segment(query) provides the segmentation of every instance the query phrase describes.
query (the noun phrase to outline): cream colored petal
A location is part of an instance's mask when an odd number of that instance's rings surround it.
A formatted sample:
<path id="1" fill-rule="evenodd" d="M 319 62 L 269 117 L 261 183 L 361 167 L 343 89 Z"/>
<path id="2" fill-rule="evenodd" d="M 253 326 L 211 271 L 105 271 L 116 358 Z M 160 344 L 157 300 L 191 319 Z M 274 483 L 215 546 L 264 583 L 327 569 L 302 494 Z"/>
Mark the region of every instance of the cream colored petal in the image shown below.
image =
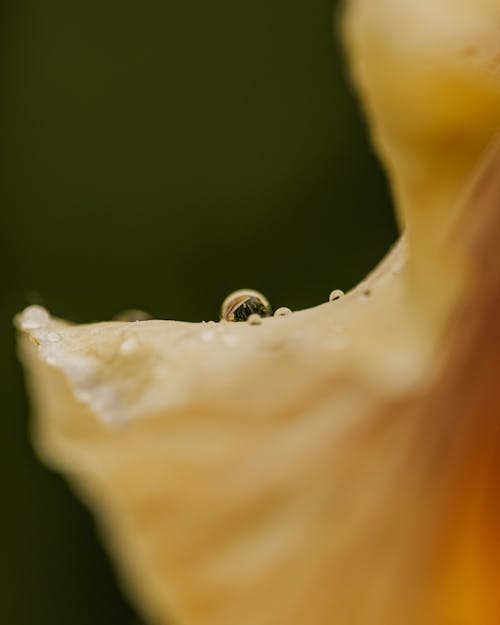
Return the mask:
<path id="1" fill-rule="evenodd" d="M 285 317 L 265 320 L 262 325 L 216 323 L 188 324 L 160 321 L 73 326 L 51 318 L 38 308 L 27 309 L 17 320 L 24 337 L 21 344 L 37 412 L 36 439 L 45 459 L 68 474 L 100 517 L 109 543 L 120 561 L 131 590 L 154 622 L 198 624 L 259 624 L 330 623 L 332 612 L 367 618 L 355 590 L 360 567 L 381 556 L 379 541 L 384 545 L 384 568 L 373 587 L 370 613 L 385 622 L 388 603 L 381 597 L 390 593 L 408 542 L 375 519 L 374 536 L 365 533 L 374 513 L 385 518 L 384 504 L 391 490 L 387 478 L 404 461 L 405 445 L 390 448 L 394 432 L 383 433 L 367 459 L 358 456 L 356 440 L 368 436 L 374 415 L 385 402 L 396 402 L 429 383 L 428 366 L 429 350 L 421 348 L 415 331 L 395 318 L 404 304 L 403 282 L 405 250 L 402 242 L 376 273 L 343 299 Z M 376 459 L 385 460 L 384 469 L 374 471 Z M 357 536 L 362 542 L 353 551 Z M 345 489 L 347 475 L 352 485 Z"/>
<path id="2" fill-rule="evenodd" d="M 500 4 L 495 0 L 352 0 L 346 3 L 345 35 L 352 73 L 370 122 L 372 135 L 389 173 L 401 222 L 407 225 L 415 299 L 432 310 L 433 302 L 439 302 L 442 285 L 456 280 L 454 263 L 440 256 L 443 235 L 449 232 L 472 172 L 476 171 L 489 145 L 500 128 Z M 438 280 L 432 280 L 437 272 L 441 273 Z M 428 290 L 434 281 L 434 293 Z"/>
<path id="3" fill-rule="evenodd" d="M 498 155 L 483 157 L 500 121 L 500 81 L 498 75 L 500 8 L 491 0 L 379 0 L 351 0 L 346 23 L 352 64 L 408 230 L 409 248 L 403 240 L 368 280 L 339 300 L 280 318 L 265 319 L 261 325 L 216 323 L 190 324 L 166 321 L 116 322 L 75 326 L 50 317 L 44 309 L 29 308 L 17 318 L 21 352 L 33 398 L 36 444 L 48 463 L 65 472 L 95 512 L 127 586 L 152 623 L 179 625 L 497 625 L 499 612 L 493 590 L 496 569 L 489 556 L 499 524 L 494 509 L 498 408 L 496 348 L 485 328 L 500 309 L 495 271 Z"/>

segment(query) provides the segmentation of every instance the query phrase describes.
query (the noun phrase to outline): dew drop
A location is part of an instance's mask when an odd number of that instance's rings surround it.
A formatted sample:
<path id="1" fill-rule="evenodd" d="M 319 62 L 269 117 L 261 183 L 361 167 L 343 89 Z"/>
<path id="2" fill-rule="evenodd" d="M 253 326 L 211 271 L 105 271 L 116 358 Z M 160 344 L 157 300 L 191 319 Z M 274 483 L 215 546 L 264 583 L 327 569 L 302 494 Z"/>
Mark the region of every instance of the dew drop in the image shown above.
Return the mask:
<path id="1" fill-rule="evenodd" d="M 233 334 L 224 334 L 223 337 L 223 341 L 226 346 L 231 347 L 236 347 L 239 343 L 239 338 Z"/>
<path id="2" fill-rule="evenodd" d="M 138 342 L 136 338 L 132 337 L 130 337 L 123 342 L 120 347 L 120 353 L 123 355 L 128 355 L 136 351 L 138 347 Z"/>
<path id="3" fill-rule="evenodd" d="M 32 305 L 25 309 L 20 316 L 20 322 L 21 328 L 26 330 L 31 329 L 35 329 L 43 327 L 49 324 L 50 320 L 50 315 L 46 309 L 38 305 Z"/>
<path id="4" fill-rule="evenodd" d="M 286 307 L 281 307 L 277 309 L 274 314 L 275 317 L 281 317 L 290 315 L 292 312 L 290 308 Z"/>
<path id="5" fill-rule="evenodd" d="M 200 333 L 200 337 L 202 341 L 207 343 L 213 341 L 215 335 L 214 331 L 210 330 L 206 329 L 208 330 L 204 330 Z"/>
<path id="6" fill-rule="evenodd" d="M 344 296 L 344 292 L 343 291 L 339 289 L 336 289 L 332 291 L 329 296 L 329 301 L 332 302 L 337 300 L 343 297 Z"/>
<path id="7" fill-rule="evenodd" d="M 262 319 L 260 315 L 256 314 L 251 314 L 248 318 L 248 322 L 250 325 L 257 326 L 262 324 Z"/>
<path id="8" fill-rule="evenodd" d="M 131 310 L 126 310 L 119 313 L 113 317 L 113 320 L 118 321 L 126 322 L 130 322 L 143 321 L 152 319 L 152 316 L 148 313 L 144 311 L 136 309 L 129 309 Z"/>
<path id="9" fill-rule="evenodd" d="M 225 320 L 231 322 L 242 322 L 247 321 L 252 314 L 257 314 L 262 317 L 266 317 L 271 316 L 272 310 L 269 302 L 265 296 L 261 293 L 252 289 L 243 289 L 234 292 L 227 296 L 224 301 L 221 308 L 221 320 Z"/>

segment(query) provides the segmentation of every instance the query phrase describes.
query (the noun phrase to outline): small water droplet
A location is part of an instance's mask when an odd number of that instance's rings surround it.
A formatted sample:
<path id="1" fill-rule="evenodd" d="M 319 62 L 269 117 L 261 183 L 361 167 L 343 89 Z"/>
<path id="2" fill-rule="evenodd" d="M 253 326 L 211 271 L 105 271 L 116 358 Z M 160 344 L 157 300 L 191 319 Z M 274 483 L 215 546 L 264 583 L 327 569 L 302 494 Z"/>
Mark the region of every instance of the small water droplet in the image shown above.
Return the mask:
<path id="1" fill-rule="evenodd" d="M 275 317 L 281 317 L 290 315 L 292 312 L 290 308 L 286 307 L 281 307 L 277 309 L 274 314 Z"/>
<path id="2" fill-rule="evenodd" d="M 242 322 L 247 321 L 252 314 L 257 314 L 262 317 L 268 317 L 273 313 L 269 302 L 265 296 L 261 293 L 252 289 L 243 289 L 234 292 L 225 298 L 221 308 L 221 320 L 226 320 L 230 322 Z"/>
<path id="3" fill-rule="evenodd" d="M 120 347 L 120 353 L 123 355 L 128 355 L 132 353 L 137 350 L 138 346 L 138 342 L 136 338 L 134 337 L 130 337 L 123 342 Z"/>
<path id="4" fill-rule="evenodd" d="M 21 313 L 20 320 L 21 329 L 35 329 L 43 327 L 50 323 L 50 315 L 46 309 L 38 305 L 32 305 L 27 308 Z"/>
<path id="5" fill-rule="evenodd" d="M 248 318 L 248 320 L 247 320 L 250 325 L 257 326 L 262 324 L 262 319 L 260 315 L 256 314 L 251 314 Z"/>
<path id="6" fill-rule="evenodd" d="M 203 342 L 210 342 L 214 339 L 215 335 L 215 333 L 211 330 L 204 330 L 200 333 L 200 337 Z"/>
<path id="7" fill-rule="evenodd" d="M 143 321 L 152 319 L 152 316 L 148 313 L 144 311 L 136 309 L 129 309 L 131 310 L 126 310 L 119 313 L 112 318 L 116 321 L 128 322 L 132 322 Z"/>
<path id="8" fill-rule="evenodd" d="M 339 289 L 336 289 L 332 291 L 329 296 L 329 301 L 332 302 L 337 300 L 343 297 L 344 296 L 344 292 L 343 291 Z"/>
<path id="9" fill-rule="evenodd" d="M 232 334 L 224 334 L 223 337 L 223 341 L 226 346 L 230 347 L 234 347 L 238 345 L 239 343 L 239 339 L 236 335 Z"/>

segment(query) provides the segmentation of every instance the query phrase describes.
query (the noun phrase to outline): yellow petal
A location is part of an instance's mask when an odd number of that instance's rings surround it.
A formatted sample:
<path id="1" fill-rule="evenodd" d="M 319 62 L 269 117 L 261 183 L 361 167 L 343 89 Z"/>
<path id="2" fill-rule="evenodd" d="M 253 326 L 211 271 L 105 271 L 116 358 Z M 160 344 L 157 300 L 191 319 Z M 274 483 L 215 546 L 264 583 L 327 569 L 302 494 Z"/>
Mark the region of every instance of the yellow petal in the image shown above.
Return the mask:
<path id="1" fill-rule="evenodd" d="M 35 442 L 48 463 L 65 472 L 96 514 L 126 585 L 152 623 L 190 625 L 497 625 L 500 615 L 495 586 L 500 572 L 493 556 L 500 525 L 497 501 L 500 448 L 498 425 L 500 282 L 496 272 L 500 162 L 497 151 L 483 157 L 500 120 L 500 86 L 496 70 L 500 11 L 495 1 L 436 0 L 352 0 L 346 21 L 354 71 L 408 227 L 409 249 L 403 240 L 367 281 L 339 300 L 279 318 L 264 319 L 261 325 L 219 323 L 189 324 L 167 321 L 115 322 L 75 326 L 49 316 L 42 308 L 29 308 L 17 318 L 21 349 L 36 412 Z"/>
<path id="2" fill-rule="evenodd" d="M 398 564 L 411 544 L 397 526 L 384 524 L 391 481 L 399 475 L 410 438 L 398 448 L 390 444 L 398 430 L 380 435 L 374 447 L 361 442 L 370 439 L 373 420 L 382 405 L 406 397 L 409 390 L 428 383 L 428 346 L 403 319 L 404 244 L 400 245 L 371 278 L 340 300 L 285 317 L 264 320 L 261 326 L 223 323 L 186 324 L 164 321 L 116 322 L 74 327 L 51 317 L 39 308 L 28 308 L 17 320 L 22 333 L 22 357 L 29 372 L 36 411 L 36 441 L 47 461 L 66 472 L 101 519 L 108 541 L 122 565 L 131 590 L 153 621 L 223 625 L 251 623 L 331 623 L 332 614 L 351 613 L 365 619 L 367 607 L 374 618 L 386 619 L 388 606 L 394 609 L 393 586 L 400 574 Z M 380 558 L 382 545 L 384 567 L 372 589 L 374 599 L 362 607 L 357 594 L 359 569 Z"/>
<path id="3" fill-rule="evenodd" d="M 415 300 L 428 308 L 440 300 L 440 291 L 447 282 L 456 280 L 454 264 L 441 255 L 443 234 L 449 235 L 471 174 L 478 168 L 486 150 L 500 127 L 500 4 L 494 0 L 352 0 L 347 3 L 345 31 L 351 69 L 369 119 L 374 140 L 389 173 L 401 223 L 405 225 L 409 242 Z"/>

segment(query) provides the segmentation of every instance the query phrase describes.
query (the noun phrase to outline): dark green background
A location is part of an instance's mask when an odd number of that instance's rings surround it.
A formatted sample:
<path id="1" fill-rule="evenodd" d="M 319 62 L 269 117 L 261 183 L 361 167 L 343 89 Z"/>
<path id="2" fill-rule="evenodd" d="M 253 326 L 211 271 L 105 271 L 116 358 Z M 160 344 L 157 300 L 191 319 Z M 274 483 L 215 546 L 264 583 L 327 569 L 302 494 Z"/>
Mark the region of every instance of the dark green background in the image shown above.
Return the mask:
<path id="1" fill-rule="evenodd" d="M 57 315 L 77 321 L 105 320 L 127 307 L 143 308 L 158 317 L 197 320 L 217 318 L 220 301 L 232 289 L 250 285 L 263 291 L 276 306 L 309 307 L 325 300 L 332 288 L 349 288 L 367 272 L 396 237 L 385 180 L 369 148 L 365 129 L 347 84 L 339 44 L 333 36 L 332 0 L 192 1 L 45 0 L 41 2 L 17 0 L 0 9 L 0 66 L 1 353 L 2 407 L 1 426 L 0 625 L 129 625 L 140 622 L 117 589 L 110 565 L 100 547 L 91 518 L 60 479 L 37 463 L 28 443 L 28 405 L 15 355 L 11 316 L 28 303 L 42 303 Z"/>

